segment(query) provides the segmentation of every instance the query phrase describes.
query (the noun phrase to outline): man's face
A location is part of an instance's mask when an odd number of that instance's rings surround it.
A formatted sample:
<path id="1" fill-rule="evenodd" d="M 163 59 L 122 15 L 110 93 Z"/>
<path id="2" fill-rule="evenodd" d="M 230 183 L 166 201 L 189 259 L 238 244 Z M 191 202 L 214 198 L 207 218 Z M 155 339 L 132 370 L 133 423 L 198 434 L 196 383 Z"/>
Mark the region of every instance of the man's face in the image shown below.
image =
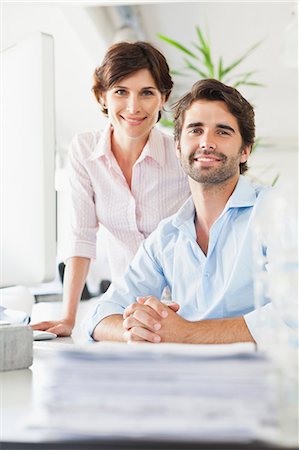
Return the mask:
<path id="1" fill-rule="evenodd" d="M 232 115 L 223 101 L 197 100 L 191 104 L 190 108 L 186 110 L 180 140 L 177 144 L 177 152 L 184 170 L 187 175 L 197 182 L 204 184 L 220 184 L 230 179 L 239 177 L 239 163 L 247 161 L 250 151 L 250 147 L 242 147 L 242 138 L 239 129 L 237 119 Z"/>

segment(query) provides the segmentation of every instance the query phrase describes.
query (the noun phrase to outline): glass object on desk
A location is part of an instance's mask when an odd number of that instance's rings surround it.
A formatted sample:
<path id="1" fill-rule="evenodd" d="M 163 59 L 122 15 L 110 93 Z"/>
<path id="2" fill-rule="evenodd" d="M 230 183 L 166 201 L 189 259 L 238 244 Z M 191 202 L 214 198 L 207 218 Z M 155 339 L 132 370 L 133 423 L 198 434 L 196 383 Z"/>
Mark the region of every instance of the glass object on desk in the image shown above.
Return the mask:
<path id="1" fill-rule="evenodd" d="M 255 303 L 258 312 L 258 347 L 267 353 L 274 363 L 278 373 L 278 394 L 280 398 L 281 414 L 281 439 L 284 444 L 293 445 L 298 444 L 298 304 L 298 205 L 295 187 L 286 186 L 268 191 L 261 200 L 258 212 L 255 218 L 253 242 Z"/>

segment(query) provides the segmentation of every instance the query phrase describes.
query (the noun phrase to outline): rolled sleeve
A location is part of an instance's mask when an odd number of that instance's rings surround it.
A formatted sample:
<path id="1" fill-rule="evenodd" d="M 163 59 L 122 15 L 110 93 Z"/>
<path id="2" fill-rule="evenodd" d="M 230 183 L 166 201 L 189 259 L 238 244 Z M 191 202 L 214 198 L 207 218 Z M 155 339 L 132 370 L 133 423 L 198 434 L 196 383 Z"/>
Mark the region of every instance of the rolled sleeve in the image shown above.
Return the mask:
<path id="1" fill-rule="evenodd" d="M 166 285 L 166 281 L 162 270 L 159 264 L 153 257 L 154 251 L 151 244 L 155 244 L 155 237 L 153 232 L 146 242 L 142 244 L 128 269 L 123 277 L 115 280 L 88 316 L 86 316 L 82 324 L 83 328 L 89 338 L 91 338 L 95 328 L 103 319 L 111 315 L 119 314 L 123 315 L 125 308 L 136 301 L 136 297 L 152 295 L 160 299 L 163 290 Z"/>
<path id="2" fill-rule="evenodd" d="M 274 320 L 273 313 L 272 305 L 273 304 L 269 303 L 261 307 L 261 309 L 256 309 L 251 312 L 246 314 L 243 316 L 250 333 L 255 341 L 260 348 L 264 347 L 265 342 L 265 338 L 269 331 L 273 329 Z"/>
<path id="3" fill-rule="evenodd" d="M 124 306 L 108 301 L 102 301 L 100 300 L 98 305 L 96 306 L 91 315 L 87 316 L 83 322 L 82 327 L 85 334 L 91 340 L 93 339 L 92 335 L 93 335 L 94 330 L 99 323 L 104 319 L 109 316 L 117 314 L 123 315 L 124 310 Z"/>

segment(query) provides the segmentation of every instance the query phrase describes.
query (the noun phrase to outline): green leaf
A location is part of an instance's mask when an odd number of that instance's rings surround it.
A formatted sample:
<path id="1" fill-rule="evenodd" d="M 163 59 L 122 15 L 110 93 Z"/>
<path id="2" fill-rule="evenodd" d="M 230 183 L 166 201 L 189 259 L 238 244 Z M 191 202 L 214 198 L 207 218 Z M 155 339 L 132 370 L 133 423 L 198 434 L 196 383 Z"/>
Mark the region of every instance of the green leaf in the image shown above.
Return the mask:
<path id="1" fill-rule="evenodd" d="M 194 71 L 202 77 L 205 78 L 209 78 L 209 76 L 208 74 L 204 72 L 200 69 L 192 64 L 191 62 L 186 59 L 188 58 L 183 58 L 186 64 L 187 68 L 193 71 Z"/>
<path id="2" fill-rule="evenodd" d="M 209 46 L 207 42 L 204 38 L 202 33 L 199 27 L 197 26 L 196 25 L 196 29 L 199 40 L 203 48 L 203 49 L 208 50 L 209 48 Z"/>
<path id="3" fill-rule="evenodd" d="M 158 37 L 171 45 L 172 45 L 181 51 L 196 59 L 197 59 L 196 55 L 178 42 L 169 38 L 166 36 L 161 34 L 157 34 Z"/>
<path id="4" fill-rule="evenodd" d="M 251 47 L 247 51 L 244 55 L 239 58 L 230 65 L 223 70 L 223 75 L 225 75 L 237 66 L 245 59 L 249 56 L 249 54 L 253 52 L 261 43 L 263 41 L 259 41 Z"/>
<path id="5" fill-rule="evenodd" d="M 161 118 L 159 123 L 163 126 L 168 128 L 172 128 L 174 127 L 174 123 L 173 121 L 162 118 Z"/>
<path id="6" fill-rule="evenodd" d="M 215 70 L 214 69 L 214 65 L 212 61 L 211 54 L 211 49 L 208 43 L 204 38 L 202 33 L 199 27 L 197 26 L 196 25 L 196 29 L 199 40 L 201 44 L 201 47 L 195 44 L 196 48 L 203 54 L 205 60 L 205 64 L 209 71 L 212 78 L 214 77 Z"/>
<path id="7" fill-rule="evenodd" d="M 241 80 L 233 84 L 233 88 L 234 86 L 235 88 L 242 85 L 252 86 L 259 87 L 265 87 L 265 85 L 261 83 L 245 81 L 244 81 Z"/>
<path id="8" fill-rule="evenodd" d="M 280 174 L 277 174 L 271 184 L 271 185 L 273 188 L 280 177 Z"/>
<path id="9" fill-rule="evenodd" d="M 246 72 L 233 75 L 232 74 L 230 78 L 227 78 L 227 80 L 233 80 L 235 78 L 247 80 L 253 75 L 257 73 L 256 69 L 255 71 Z"/>
<path id="10" fill-rule="evenodd" d="M 179 76 L 183 76 L 185 77 L 189 76 L 185 73 L 177 70 L 170 70 L 171 75 Z"/>
<path id="11" fill-rule="evenodd" d="M 201 52 L 204 57 L 204 63 L 209 72 L 211 78 L 215 77 L 214 76 L 214 66 L 211 59 L 210 53 L 206 50 L 197 46 L 196 46 L 199 51 Z"/>
<path id="12" fill-rule="evenodd" d="M 219 58 L 218 67 L 218 80 L 221 81 L 223 76 L 223 61 L 222 57 Z"/>

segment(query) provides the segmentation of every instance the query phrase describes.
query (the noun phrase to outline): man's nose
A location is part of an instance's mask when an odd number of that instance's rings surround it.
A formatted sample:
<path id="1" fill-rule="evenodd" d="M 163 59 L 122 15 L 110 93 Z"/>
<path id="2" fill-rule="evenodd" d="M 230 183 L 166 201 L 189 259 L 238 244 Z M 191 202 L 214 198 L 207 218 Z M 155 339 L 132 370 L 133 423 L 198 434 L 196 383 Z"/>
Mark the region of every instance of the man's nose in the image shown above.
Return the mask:
<path id="1" fill-rule="evenodd" d="M 211 133 L 207 132 L 203 134 L 200 139 L 200 143 L 199 145 L 202 150 L 211 150 L 211 149 L 215 150 L 216 148 L 216 143 Z"/>

